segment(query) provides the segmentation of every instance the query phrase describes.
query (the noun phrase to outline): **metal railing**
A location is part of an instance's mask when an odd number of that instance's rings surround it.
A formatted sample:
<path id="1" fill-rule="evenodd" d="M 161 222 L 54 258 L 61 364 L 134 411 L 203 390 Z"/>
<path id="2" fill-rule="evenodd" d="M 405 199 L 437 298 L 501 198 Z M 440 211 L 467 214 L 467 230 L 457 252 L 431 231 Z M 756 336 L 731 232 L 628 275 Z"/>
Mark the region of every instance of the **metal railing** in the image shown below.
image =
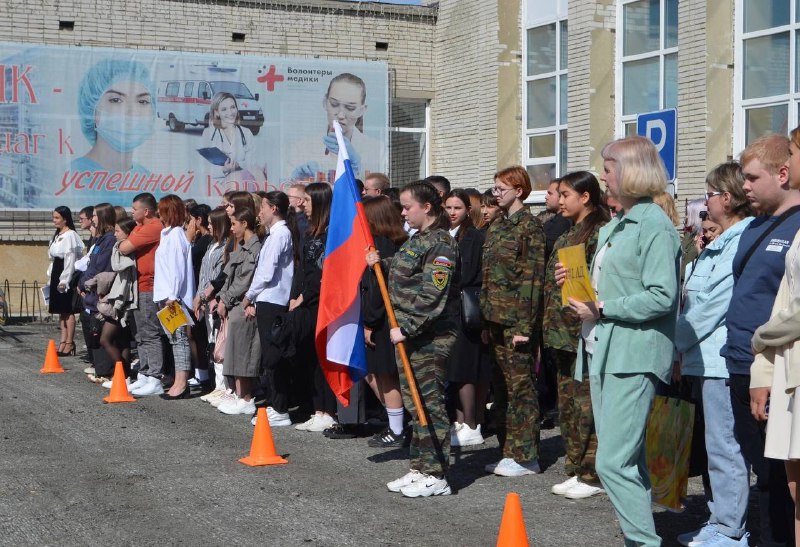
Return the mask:
<path id="1" fill-rule="evenodd" d="M 14 323 L 37 322 L 50 321 L 52 317 L 47 310 L 41 288 L 42 288 L 36 280 L 31 283 L 24 281 L 17 283 L 12 283 L 5 279 L 0 294 L 0 325 Z"/>

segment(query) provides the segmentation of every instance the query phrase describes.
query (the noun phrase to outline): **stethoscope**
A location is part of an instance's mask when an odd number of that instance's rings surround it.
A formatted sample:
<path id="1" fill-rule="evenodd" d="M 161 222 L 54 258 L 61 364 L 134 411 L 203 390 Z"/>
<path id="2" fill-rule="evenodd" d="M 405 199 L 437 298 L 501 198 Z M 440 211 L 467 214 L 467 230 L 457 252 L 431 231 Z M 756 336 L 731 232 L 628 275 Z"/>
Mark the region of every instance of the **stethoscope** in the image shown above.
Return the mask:
<path id="1" fill-rule="evenodd" d="M 211 139 L 212 143 L 217 134 L 219 134 L 221 143 L 224 143 L 224 139 L 223 135 L 220 130 L 220 128 L 215 128 L 214 133 L 213 131 Z M 242 146 L 246 146 L 247 144 L 245 135 L 241 127 L 237 124 L 236 126 L 240 133 L 241 138 Z"/>

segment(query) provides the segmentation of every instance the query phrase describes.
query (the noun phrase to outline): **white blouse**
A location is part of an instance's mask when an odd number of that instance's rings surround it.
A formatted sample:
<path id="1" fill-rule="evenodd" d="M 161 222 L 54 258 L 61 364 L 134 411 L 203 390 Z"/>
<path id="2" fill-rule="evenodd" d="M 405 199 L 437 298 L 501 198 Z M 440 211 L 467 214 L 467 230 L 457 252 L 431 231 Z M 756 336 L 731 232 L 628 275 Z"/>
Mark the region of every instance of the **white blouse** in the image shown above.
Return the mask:
<path id="1" fill-rule="evenodd" d="M 47 273 L 48 279 L 52 271 L 52 261 L 56 258 L 64 259 L 64 268 L 59 278 L 59 284 L 67 286 L 75 270 L 75 262 L 83 255 L 84 245 L 76 231 L 70 229 L 58 235 L 51 243 L 48 250 L 48 254 L 50 262 Z"/>

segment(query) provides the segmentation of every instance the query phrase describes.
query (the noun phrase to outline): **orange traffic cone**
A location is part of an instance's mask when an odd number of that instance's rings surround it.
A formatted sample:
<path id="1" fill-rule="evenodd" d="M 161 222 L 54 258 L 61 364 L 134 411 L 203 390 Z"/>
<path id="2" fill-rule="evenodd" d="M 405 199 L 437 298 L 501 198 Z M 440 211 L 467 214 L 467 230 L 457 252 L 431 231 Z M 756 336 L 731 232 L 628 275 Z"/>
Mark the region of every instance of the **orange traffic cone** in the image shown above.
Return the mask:
<path id="1" fill-rule="evenodd" d="M 49 342 L 43 368 L 39 370 L 41 374 L 50 373 L 64 373 L 65 371 L 60 364 L 58 359 L 55 341 L 51 339 Z"/>
<path id="2" fill-rule="evenodd" d="M 265 407 L 259 407 L 257 412 L 255 429 L 251 444 L 250 456 L 239 459 L 239 462 L 249 466 L 263 466 L 289 463 L 286 459 L 281 458 L 276 452 Z"/>
<path id="3" fill-rule="evenodd" d="M 136 402 L 136 399 L 129 394 L 127 386 L 122 361 L 116 361 L 115 370 L 109 395 L 103 398 L 103 402 L 108 403 L 119 403 Z"/>
<path id="4" fill-rule="evenodd" d="M 497 542 L 497 547 L 527 547 L 529 544 L 524 522 L 520 499 L 518 493 L 508 493 L 506 501 Z"/>

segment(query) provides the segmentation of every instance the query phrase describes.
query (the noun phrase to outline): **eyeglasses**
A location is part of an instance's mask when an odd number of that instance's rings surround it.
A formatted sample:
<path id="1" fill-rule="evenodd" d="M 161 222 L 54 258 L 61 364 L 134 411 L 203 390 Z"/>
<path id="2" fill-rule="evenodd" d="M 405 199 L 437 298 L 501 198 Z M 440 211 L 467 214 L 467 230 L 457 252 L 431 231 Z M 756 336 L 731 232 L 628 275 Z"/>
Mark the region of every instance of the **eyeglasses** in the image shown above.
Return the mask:
<path id="1" fill-rule="evenodd" d="M 723 193 L 724 192 L 714 191 L 709 191 L 707 192 L 706 193 L 707 199 L 711 199 L 712 197 L 722 195 Z"/>
<path id="2" fill-rule="evenodd" d="M 512 188 L 507 188 L 493 187 L 491 190 L 492 195 L 498 196 L 502 196 L 506 192 L 512 190 Z"/>

